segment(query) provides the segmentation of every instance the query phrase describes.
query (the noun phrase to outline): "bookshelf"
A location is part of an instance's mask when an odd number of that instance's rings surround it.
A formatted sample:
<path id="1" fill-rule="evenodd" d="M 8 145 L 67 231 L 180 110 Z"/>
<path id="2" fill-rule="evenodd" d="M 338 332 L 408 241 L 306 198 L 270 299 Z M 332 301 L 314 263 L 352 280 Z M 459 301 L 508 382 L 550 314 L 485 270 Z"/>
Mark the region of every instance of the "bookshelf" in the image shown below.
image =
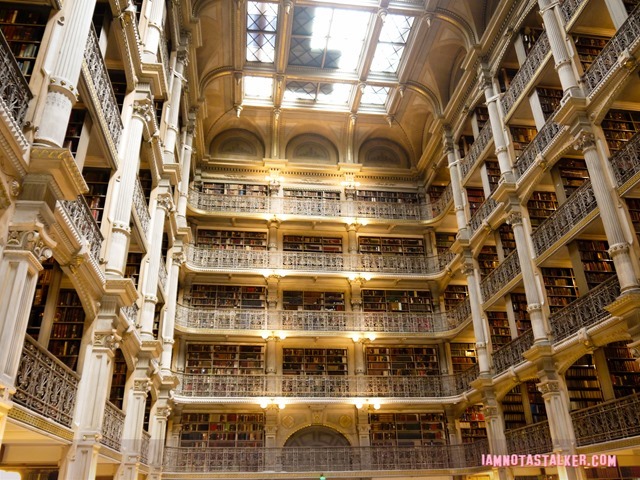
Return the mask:
<path id="1" fill-rule="evenodd" d="M 500 226 L 498 230 L 500 240 L 504 255 L 506 257 L 513 251 L 516 249 L 516 244 L 514 234 L 511 226 L 505 223 Z"/>
<path id="2" fill-rule="evenodd" d="M 372 446 L 414 446 L 439 444 L 446 445 L 445 420 L 443 413 L 386 413 L 380 414 L 374 413 L 369 415 L 370 435 L 370 442 Z"/>
<path id="3" fill-rule="evenodd" d="M 510 130 L 512 139 L 512 143 L 514 148 L 515 154 L 517 159 L 535 137 L 537 134 L 537 128 L 530 126 L 510 126 Z"/>
<path id="4" fill-rule="evenodd" d="M 451 247 L 456 240 L 456 233 L 436 233 L 436 248 L 439 255 L 449 252 Z M 640 217 L 640 208 L 639 209 L 639 219 Z M 640 207 L 640 202 L 638 201 L 639 205 Z"/>
<path id="5" fill-rule="evenodd" d="M 640 6 L 640 0 L 623 0 L 624 5 L 627 12 L 630 15 L 639 4 Z"/>
<path id="6" fill-rule="evenodd" d="M 283 291 L 283 310 L 290 310 L 317 311 L 345 311 L 345 298 L 343 292 L 307 291 Z"/>
<path id="7" fill-rule="evenodd" d="M 487 311 L 486 313 L 488 321 L 493 348 L 494 352 L 512 340 L 510 327 L 506 312 L 492 311 Z"/>
<path id="8" fill-rule="evenodd" d="M 531 324 L 527 308 L 528 305 L 525 293 L 512 293 L 510 294 L 513 312 L 515 317 L 518 336 L 531 329 Z"/>
<path id="9" fill-rule="evenodd" d="M 356 200 L 359 201 L 375 202 L 396 203 L 404 203 L 415 204 L 419 203 L 419 199 L 417 193 L 413 192 L 395 192 L 385 191 L 363 190 L 358 190 L 356 193 Z"/>
<path id="10" fill-rule="evenodd" d="M 578 298 L 579 294 L 572 268 L 541 268 L 541 272 L 543 277 L 551 314 L 565 307 Z"/>
<path id="11" fill-rule="evenodd" d="M 461 416 L 459 420 L 459 424 L 463 443 L 472 443 L 476 441 L 487 437 L 486 428 L 481 405 L 474 405 L 467 408 Z"/>
<path id="12" fill-rule="evenodd" d="M 441 185 L 435 185 L 431 184 L 427 189 L 427 192 L 426 192 L 431 202 L 433 202 L 439 198 L 440 198 L 446 187 Z"/>
<path id="13" fill-rule="evenodd" d="M 224 285 L 202 284 L 193 284 L 189 292 L 185 292 L 185 303 L 193 307 L 200 308 L 230 308 L 253 309 L 262 309 L 266 308 L 266 296 L 265 287 L 257 286 L 240 286 Z"/>
<path id="14" fill-rule="evenodd" d="M 440 373 L 438 360 L 438 350 L 436 346 L 404 346 L 400 347 L 388 346 L 378 346 L 374 347 L 367 347 L 365 352 L 367 365 L 367 375 L 412 375 L 416 376 L 433 375 L 437 375 Z"/>
<path id="15" fill-rule="evenodd" d="M 609 256 L 608 251 L 608 244 L 606 241 L 584 240 L 578 240 L 577 243 L 581 259 L 589 289 L 593 289 L 603 282 L 615 275 L 615 267 L 613 261 Z"/>
<path id="16" fill-rule="evenodd" d="M 28 81 L 33 71 L 51 9 L 47 7 L 28 6 L 18 4 L 4 5 L 0 9 L 0 28 L 11 50 L 22 73 Z"/>
<path id="17" fill-rule="evenodd" d="M 84 330 L 85 313 L 78 295 L 75 290 L 69 289 L 61 289 L 58 298 L 58 303 L 56 307 L 49 343 L 48 350 L 60 360 L 72 369 L 76 368 L 77 361 Z"/>
<path id="18" fill-rule="evenodd" d="M 534 191 L 531 196 L 531 197 L 527 203 L 527 207 L 532 228 L 535 230 L 542 222 L 556 211 L 558 207 L 557 195 L 553 192 Z"/>
<path id="19" fill-rule="evenodd" d="M 129 252 L 127 256 L 127 261 L 126 261 L 124 277 L 132 279 L 136 287 L 138 287 L 139 278 L 140 274 L 140 268 L 144 254 L 135 252 Z"/>
<path id="20" fill-rule="evenodd" d="M 627 480 L 637 480 L 640 476 L 640 466 L 619 466 L 617 467 L 585 468 L 586 478 L 591 479 Z"/>
<path id="21" fill-rule="evenodd" d="M 283 251 L 289 251 L 312 252 L 335 253 L 342 253 L 344 249 L 342 245 L 343 241 L 342 237 L 309 236 L 291 235 L 283 235 Z"/>
<path id="22" fill-rule="evenodd" d="M 74 108 L 71 113 L 64 140 L 63 147 L 69 149 L 75 158 L 77 153 L 78 147 L 82 132 L 86 114 L 86 110 L 83 108 Z"/>
<path id="23" fill-rule="evenodd" d="M 475 138 L 471 135 L 461 135 L 458 142 L 459 153 L 461 158 L 465 158 L 468 153 L 475 140 Z"/>
<path id="24" fill-rule="evenodd" d="M 446 310 L 451 310 L 468 296 L 468 290 L 466 285 L 450 285 L 445 288 L 443 296 Z"/>
<path id="25" fill-rule="evenodd" d="M 487 177 L 490 189 L 493 194 L 498 185 L 501 177 L 501 171 L 500 173 L 499 163 L 495 160 L 491 160 L 489 159 L 484 162 L 486 169 Z"/>
<path id="26" fill-rule="evenodd" d="M 236 196 L 268 196 L 268 189 L 266 185 L 250 184 L 223 183 L 217 182 L 211 182 L 203 181 L 201 187 L 202 193 L 209 194 Z"/>
<path id="27" fill-rule="evenodd" d="M 560 89 L 549 87 L 537 87 L 536 89 L 541 109 L 546 120 L 556 111 L 556 109 L 560 106 L 560 102 L 563 96 L 563 91 Z"/>
<path id="28" fill-rule="evenodd" d="M 121 349 L 119 347 L 115 353 L 113 374 L 111 384 L 109 400 L 110 402 L 120 409 L 122 410 L 125 391 L 127 376 L 127 364 Z"/>
<path id="29" fill-rule="evenodd" d="M 205 229 L 198 229 L 197 233 L 196 242 L 198 246 L 221 250 L 266 250 L 267 246 L 267 232 L 243 231 L 217 230 Z"/>
<path id="30" fill-rule="evenodd" d="M 264 447 L 265 418 L 263 413 L 183 413 L 180 440 L 180 447 Z"/>
<path id="31" fill-rule="evenodd" d="M 542 32 L 541 29 L 532 28 L 528 27 L 524 27 L 521 32 L 521 36 L 526 55 L 528 55 Z"/>
<path id="32" fill-rule="evenodd" d="M 322 349 L 316 348 L 312 349 L 302 348 L 283 348 L 283 375 L 346 375 L 348 370 L 347 365 L 347 349 Z"/>
<path id="33" fill-rule="evenodd" d="M 610 151 L 612 154 L 624 148 L 626 144 L 640 129 L 640 112 L 621 110 L 610 110 L 604 118 L 601 124 L 602 129 Z"/>
<path id="34" fill-rule="evenodd" d="M 624 200 L 627 206 L 628 211 L 636 234 L 640 233 L 640 199 L 636 198 L 625 198 Z"/>
<path id="35" fill-rule="evenodd" d="M 533 423 L 541 422 L 547 420 L 547 417 L 545 403 L 541 393 L 538 389 L 535 381 L 530 380 L 522 384 L 526 390 Z"/>
<path id="36" fill-rule="evenodd" d="M 602 393 L 592 356 L 591 354 L 586 354 L 575 362 L 565 373 L 565 378 L 569 396 L 571 410 L 576 410 L 591 407 L 603 401 Z"/>
<path id="37" fill-rule="evenodd" d="M 138 178 L 144 194 L 147 204 L 149 204 L 151 191 L 153 187 L 153 182 L 152 178 L 151 171 L 147 169 L 140 169 L 138 173 Z"/>
<path id="38" fill-rule="evenodd" d="M 604 347 L 605 355 L 614 390 L 615 397 L 618 398 L 624 397 L 640 391 L 640 366 L 635 359 L 624 341 L 622 342 L 614 342 Z"/>
<path id="39" fill-rule="evenodd" d="M 424 240 L 420 238 L 382 237 L 362 236 L 358 238 L 359 248 L 359 253 L 364 254 L 386 254 L 410 256 L 425 255 Z"/>
<path id="40" fill-rule="evenodd" d="M 118 109 L 121 113 L 127 90 L 127 81 L 125 72 L 122 70 L 116 70 L 108 69 L 108 75 L 110 79 L 115 97 L 118 105 Z"/>
<path id="41" fill-rule="evenodd" d="M 483 278 L 492 272 L 499 264 L 499 260 L 496 247 L 494 246 L 487 245 L 483 246 L 478 254 L 477 261 L 481 276 Z"/>
<path id="42" fill-rule="evenodd" d="M 433 299 L 430 291 L 426 290 L 362 290 L 363 308 L 365 312 L 433 312 Z"/>
<path id="43" fill-rule="evenodd" d="M 588 172 L 585 161 L 581 159 L 562 158 L 558 163 L 558 170 L 560 174 L 565 193 L 568 197 L 586 181 L 590 178 Z"/>
<path id="44" fill-rule="evenodd" d="M 27 328 L 27 333 L 37 341 L 41 329 L 47 302 L 51 286 L 55 266 L 55 262 L 52 258 L 42 263 L 43 269 L 39 274 L 32 305 L 30 310 Z"/>
<path id="45" fill-rule="evenodd" d="M 516 385 L 510 392 L 506 394 L 502 401 L 502 408 L 505 425 L 505 430 L 510 430 L 525 426 L 526 424 L 526 418 L 524 412 L 524 405 L 521 391 L 522 387 L 521 385 Z"/>
<path id="46" fill-rule="evenodd" d="M 258 375 L 264 373 L 264 348 L 260 345 L 211 344 L 188 343 L 186 351 L 186 363 L 185 372 L 189 374 L 224 375 Z"/>
<path id="47" fill-rule="evenodd" d="M 453 370 L 454 373 L 464 371 L 475 365 L 477 360 L 476 357 L 475 344 L 471 343 L 451 343 L 450 345 Z"/>
<path id="48" fill-rule="evenodd" d="M 473 216 L 475 212 L 479 209 L 482 204 L 484 203 L 485 199 L 484 191 L 480 188 L 466 188 L 467 199 L 469 206 L 470 211 L 470 215 Z"/>
<path id="49" fill-rule="evenodd" d="M 478 127 L 478 131 L 482 130 L 486 122 L 490 120 L 489 115 L 488 108 L 484 106 L 477 106 L 474 111 L 474 116 Z"/>
<path id="50" fill-rule="evenodd" d="M 503 94 L 508 89 L 511 84 L 512 79 L 513 79 L 519 70 L 518 68 L 502 68 L 497 74 L 498 81 L 500 86 L 500 90 Z"/>
<path id="51" fill-rule="evenodd" d="M 83 169 L 83 175 L 88 187 L 88 193 L 84 194 L 85 199 L 96 222 L 100 225 L 103 217 L 109 185 L 110 175 L 110 169 L 89 168 Z"/>
<path id="52" fill-rule="evenodd" d="M 590 36 L 582 35 L 574 35 L 573 39 L 579 59 L 582 65 L 583 71 L 587 71 L 593 62 L 607 43 L 609 39 L 605 37 Z"/>
<path id="53" fill-rule="evenodd" d="M 306 199 L 323 201 L 326 200 L 336 201 L 340 200 L 340 192 L 336 191 L 320 191 L 310 190 L 288 189 L 284 189 L 283 192 L 284 197 L 299 199 Z"/>

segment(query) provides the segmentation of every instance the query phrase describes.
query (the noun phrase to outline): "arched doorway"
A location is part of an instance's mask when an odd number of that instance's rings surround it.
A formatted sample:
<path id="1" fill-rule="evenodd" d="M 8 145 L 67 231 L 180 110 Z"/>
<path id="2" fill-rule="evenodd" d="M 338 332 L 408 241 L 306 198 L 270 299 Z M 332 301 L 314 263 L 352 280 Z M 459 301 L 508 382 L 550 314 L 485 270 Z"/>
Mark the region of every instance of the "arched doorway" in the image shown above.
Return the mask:
<path id="1" fill-rule="evenodd" d="M 340 433 L 330 428 L 322 426 L 310 426 L 302 429 L 291 435 L 285 443 L 284 447 L 347 447 L 351 444 L 346 437 Z"/>

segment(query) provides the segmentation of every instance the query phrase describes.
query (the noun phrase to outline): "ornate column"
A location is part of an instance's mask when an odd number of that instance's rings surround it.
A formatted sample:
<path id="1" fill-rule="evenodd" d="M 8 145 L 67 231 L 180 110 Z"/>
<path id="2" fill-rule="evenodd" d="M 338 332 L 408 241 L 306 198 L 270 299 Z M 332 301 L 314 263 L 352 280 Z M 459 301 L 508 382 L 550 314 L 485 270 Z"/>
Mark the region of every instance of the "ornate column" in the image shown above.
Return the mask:
<path id="1" fill-rule="evenodd" d="M 276 252 L 278 249 L 278 230 L 281 223 L 280 221 L 274 217 L 274 219 L 268 221 L 268 250 L 271 252 Z"/>
<path id="2" fill-rule="evenodd" d="M 461 273 L 466 277 L 469 295 L 473 328 L 476 341 L 476 350 L 480 374 L 489 374 L 490 368 L 490 364 L 486 340 L 487 336 L 486 334 L 487 330 L 482 312 L 482 304 L 478 281 L 476 275 L 471 253 L 469 249 L 465 248 L 463 252 L 464 254 L 464 262 L 461 268 Z"/>
<path id="3" fill-rule="evenodd" d="M 171 194 L 167 191 L 170 187 L 165 188 L 157 187 L 163 191 L 156 197 L 156 208 L 151 219 L 149 250 L 147 256 L 148 265 L 144 273 L 142 295 L 143 293 L 143 303 L 140 316 L 141 330 L 142 337 L 153 338 L 153 323 L 155 316 L 156 305 L 158 300 L 156 295 L 158 286 L 160 264 L 162 257 L 162 243 L 161 241 L 164 229 L 165 217 L 167 213 L 173 211 L 173 202 Z"/>
<path id="4" fill-rule="evenodd" d="M 365 281 L 362 277 L 357 277 L 349 280 L 351 297 L 351 307 L 353 312 L 362 312 L 362 287 Z"/>
<path id="5" fill-rule="evenodd" d="M 188 124 L 185 130 L 185 138 L 182 144 L 183 152 L 182 150 L 181 181 L 179 187 L 179 197 L 177 205 L 178 221 L 179 228 L 187 227 L 186 217 L 189 189 L 191 167 L 191 163 L 193 152 L 193 142 L 195 138 L 195 115 L 190 115 Z"/>
<path id="6" fill-rule="evenodd" d="M 144 130 L 152 118 L 152 104 L 149 91 L 144 92 L 140 89 L 140 95 L 136 94 L 139 98 L 133 103 L 132 116 L 129 122 L 128 132 L 119 172 L 119 182 L 115 191 L 116 204 L 114 210 L 112 221 L 112 231 L 108 247 L 106 271 L 107 275 L 123 276 L 125 267 L 129 244 L 131 212 L 135 186 L 139 168 L 140 149 L 142 144 Z"/>
<path id="7" fill-rule="evenodd" d="M 567 36 L 562 18 L 562 13 L 560 10 L 560 3 L 556 0 L 538 0 L 541 15 L 555 62 L 555 68 L 558 74 L 564 92 L 571 92 L 571 96 L 582 96 L 580 88 L 575 74 L 573 68 L 570 54 L 565 40 Z"/>
<path id="8" fill-rule="evenodd" d="M 74 436 L 72 443 L 61 461 L 59 479 L 64 480 L 93 479 L 96 475 L 98 453 L 101 447 L 102 427 L 106 401 L 109 396 L 108 386 L 113 372 L 113 363 L 114 353 L 121 339 L 111 326 L 118 323 L 118 298 L 104 296 L 101 302 L 100 311 L 85 335 L 92 339 L 92 342 L 85 346 L 84 359 L 78 390 L 73 422 Z"/>
<path id="9" fill-rule="evenodd" d="M 58 23 L 62 24 L 60 38 L 56 46 L 55 62 L 48 80 L 48 88 L 34 143 L 62 147 L 72 108 L 77 100 L 79 79 L 87 41 L 95 8 L 96 0 L 71 0 L 65 2 L 63 7 L 64 15 L 59 17 Z"/>
<path id="10" fill-rule="evenodd" d="M 347 250 L 349 254 L 358 254 L 357 232 L 360 224 L 355 223 L 351 223 L 346 226 L 348 237 L 348 246 Z"/>
<path id="11" fill-rule="evenodd" d="M 461 183 L 458 166 L 459 158 L 457 150 L 454 146 L 452 135 L 449 128 L 445 126 L 445 132 L 443 140 L 443 148 L 447 158 L 450 174 L 456 219 L 459 233 L 458 236 L 468 236 L 467 227 L 467 221 L 464 207 L 464 203 Z"/>
<path id="12" fill-rule="evenodd" d="M 157 54 L 161 36 L 163 35 L 163 23 L 166 2 L 163 0 L 151 0 L 151 8 L 149 9 L 149 13 L 147 25 L 143 42 L 143 63 L 157 63 Z"/>
<path id="13" fill-rule="evenodd" d="M 346 154 L 346 163 L 356 163 L 356 159 L 354 157 L 354 149 L 355 127 L 357 119 L 357 114 L 351 113 L 348 119 L 347 133 Z"/>
<path id="14" fill-rule="evenodd" d="M 281 276 L 276 274 L 272 274 L 266 278 L 267 288 L 267 306 L 269 311 L 274 311 L 277 309 L 278 297 L 279 283 Z"/>
<path id="15" fill-rule="evenodd" d="M 365 364 L 364 344 L 364 340 L 360 338 L 356 339 L 354 336 L 354 359 L 355 375 L 364 375 L 366 371 Z"/>
<path id="16" fill-rule="evenodd" d="M 179 133 L 178 123 L 179 121 L 180 105 L 182 96 L 183 83 L 185 79 L 183 75 L 185 69 L 189 61 L 189 52 L 188 45 L 181 45 L 177 52 L 175 67 L 173 71 L 173 77 L 169 103 L 166 118 L 166 123 L 167 127 L 164 139 L 164 156 L 163 161 L 166 163 L 175 163 L 175 150 L 176 140 Z"/>
<path id="17" fill-rule="evenodd" d="M 628 17 L 628 13 L 622 0 L 604 0 L 608 11 L 610 15 L 616 30 L 620 28 L 624 23 Z"/>
<path id="18" fill-rule="evenodd" d="M 600 210 L 600 215 L 609 245 L 608 252 L 614 263 L 616 272 L 619 279 L 622 294 L 632 291 L 638 291 L 640 287 L 638 281 L 639 276 L 635 271 L 631 257 L 630 245 L 625 236 L 614 198 L 615 186 L 609 185 L 606 169 L 606 160 L 599 153 L 597 149 L 594 134 L 587 128 L 578 125 L 575 148 L 583 153 L 591 181 L 595 198 Z"/>
<path id="19" fill-rule="evenodd" d="M 282 113 L 280 108 L 274 108 L 272 112 L 272 117 L 271 154 L 271 158 L 275 159 L 280 158 L 280 136 L 281 114 Z"/>
<path id="20" fill-rule="evenodd" d="M 177 297 L 181 265 L 185 260 L 185 256 L 181 245 L 177 247 L 174 243 L 171 254 L 172 258 L 171 266 L 169 271 L 164 314 L 161 329 L 161 337 L 163 349 L 161 356 L 161 371 L 163 376 L 169 376 L 173 375 L 171 371 L 173 348 L 175 342 L 174 337 L 174 331 Z"/>
<path id="21" fill-rule="evenodd" d="M 542 304 L 534 270 L 531 260 L 533 257 L 528 240 L 528 236 L 523 226 L 521 213 L 517 211 L 511 211 L 508 216 L 507 223 L 511 225 L 513 231 L 517 254 L 523 279 L 523 283 L 527 300 L 527 310 L 529 314 L 534 338 L 534 343 L 549 343 L 547 332 L 549 331 L 546 320 L 542 311 Z"/>
<path id="22" fill-rule="evenodd" d="M 491 455 L 508 455 L 508 450 L 505 437 L 505 432 L 503 415 L 498 401 L 496 400 L 494 392 L 489 388 L 485 387 L 483 405 L 483 411 Z M 493 468 L 493 478 L 503 480 L 512 480 L 514 476 L 511 468 Z"/>
<path id="23" fill-rule="evenodd" d="M 171 412 L 171 408 L 168 404 L 170 394 L 169 390 L 161 390 L 158 398 L 152 407 L 150 412 L 149 429 L 150 438 L 148 456 L 148 462 L 150 470 L 148 480 L 161 480 L 164 448 L 165 444 L 168 419 Z"/>

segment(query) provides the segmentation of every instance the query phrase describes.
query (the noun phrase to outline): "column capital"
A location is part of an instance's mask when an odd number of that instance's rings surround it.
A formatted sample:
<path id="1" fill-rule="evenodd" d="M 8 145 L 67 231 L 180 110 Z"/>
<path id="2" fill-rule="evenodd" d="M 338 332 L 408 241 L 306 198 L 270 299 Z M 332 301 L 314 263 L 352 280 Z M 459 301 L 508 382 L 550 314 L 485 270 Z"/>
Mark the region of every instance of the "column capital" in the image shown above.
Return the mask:
<path id="1" fill-rule="evenodd" d="M 574 149 L 579 150 L 584 152 L 596 148 L 595 137 L 593 133 L 585 130 L 581 130 L 576 136 L 573 143 Z"/>
<path id="2" fill-rule="evenodd" d="M 37 230 L 27 230 L 23 231 L 17 230 L 11 230 L 9 233 L 6 245 L 6 250 L 22 250 L 31 252 L 40 261 L 44 261 L 52 257 L 53 253 L 50 247 L 45 242 L 40 234 Z"/>
<path id="3" fill-rule="evenodd" d="M 136 117 L 136 116 L 145 122 L 149 122 L 152 118 L 153 106 L 150 98 L 145 98 L 143 99 L 135 100 L 133 104 L 133 116 Z"/>
<path id="4" fill-rule="evenodd" d="M 558 393 L 561 391 L 560 384 L 559 380 L 547 380 L 536 384 L 537 388 L 543 396 L 546 395 Z"/>
<path id="5" fill-rule="evenodd" d="M 133 383 L 133 389 L 134 393 L 139 393 L 141 394 L 144 393 L 145 397 L 151 389 L 151 382 L 149 379 L 145 378 L 146 379 L 135 379 Z"/>
<path id="6" fill-rule="evenodd" d="M 171 212 L 174 210 L 173 197 L 168 193 L 160 193 L 156 199 L 157 203 L 157 207 L 163 209 L 167 212 Z"/>
<path id="7" fill-rule="evenodd" d="M 115 329 L 110 332 L 94 332 L 93 337 L 93 345 L 94 349 L 105 349 L 115 353 L 115 351 L 119 348 L 122 338 L 118 335 Z"/>
<path id="8" fill-rule="evenodd" d="M 519 212 L 510 212 L 507 217 L 507 224 L 511 225 L 512 227 L 518 225 L 522 225 L 523 221 L 522 218 L 522 214 Z"/>

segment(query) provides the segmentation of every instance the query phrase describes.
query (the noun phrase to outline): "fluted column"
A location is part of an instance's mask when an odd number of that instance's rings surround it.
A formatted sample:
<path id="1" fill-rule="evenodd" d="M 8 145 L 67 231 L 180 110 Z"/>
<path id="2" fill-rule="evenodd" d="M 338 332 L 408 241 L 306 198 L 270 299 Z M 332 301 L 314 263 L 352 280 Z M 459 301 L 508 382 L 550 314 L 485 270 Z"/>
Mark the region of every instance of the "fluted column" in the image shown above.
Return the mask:
<path id="1" fill-rule="evenodd" d="M 347 230 L 348 238 L 348 243 L 347 250 L 349 254 L 357 254 L 358 252 L 357 232 L 359 225 L 355 223 L 351 223 L 346 226 Z"/>
<path id="2" fill-rule="evenodd" d="M 125 147 L 119 173 L 119 182 L 117 186 L 116 204 L 114 210 L 112 221 L 112 232 L 108 248 L 106 271 L 107 275 L 123 276 L 127 257 L 129 243 L 131 214 L 135 185 L 139 168 L 140 149 L 142 144 L 143 135 L 147 122 L 151 121 L 152 109 L 152 103 L 149 97 L 145 95 L 140 99 L 135 101 L 133 105 L 132 114 L 129 124 Z"/>
<path id="3" fill-rule="evenodd" d="M 268 220 L 268 250 L 271 252 L 276 252 L 278 249 L 278 230 L 281 222 L 278 219 Z"/>
<path id="4" fill-rule="evenodd" d="M 151 233 L 150 237 L 152 240 L 149 245 L 149 250 L 147 256 L 147 260 L 148 264 L 144 274 L 144 285 L 142 290 L 143 298 L 143 304 L 141 310 L 140 320 L 141 326 L 141 333 L 143 337 L 153 338 L 153 325 L 157 301 L 157 294 L 160 264 L 162 257 L 162 243 L 161 241 L 164 230 L 165 217 L 173 208 L 173 203 L 172 198 L 169 192 L 163 192 L 158 195 L 156 201 L 156 207 L 151 220 L 152 225 L 150 229 Z"/>
<path id="5" fill-rule="evenodd" d="M 181 265 L 184 261 L 185 257 L 182 247 L 173 246 L 172 253 L 172 259 L 171 266 L 169 270 L 164 315 L 161 327 L 161 334 L 163 349 L 161 360 L 161 369 L 164 375 L 171 375 L 171 368 L 174 342 L 174 330 L 178 289 Z"/>
<path id="6" fill-rule="evenodd" d="M 358 277 L 352 280 L 349 280 L 350 285 L 351 303 L 351 307 L 353 312 L 362 312 L 362 287 L 364 283 L 364 279 Z"/>
<path id="7" fill-rule="evenodd" d="M 611 17 L 613 23 L 616 30 L 620 28 L 628 18 L 628 14 L 624 4 L 622 0 L 603 0 Z"/>
<path id="8" fill-rule="evenodd" d="M 164 142 L 164 163 L 175 163 L 174 153 L 177 137 L 179 134 L 179 127 L 178 127 L 180 108 L 184 78 L 183 74 L 185 69 L 188 64 L 188 47 L 182 46 L 177 52 L 176 60 L 169 104 L 166 119 L 167 128 L 165 133 Z"/>
<path id="9" fill-rule="evenodd" d="M 44 108 L 41 115 L 34 143 L 62 147 L 72 108 L 77 101 L 79 79 L 86 46 L 96 2 L 96 0 L 68 0 L 63 4 L 64 15 L 59 18 L 62 23 L 60 38 L 56 51 L 55 60 L 49 79 Z"/>
<path id="10" fill-rule="evenodd" d="M 147 28 L 145 32 L 143 52 L 143 62 L 148 63 L 157 63 L 157 54 L 160 42 L 160 39 L 163 34 L 163 21 L 165 9 L 165 0 L 151 0 L 151 6 L 148 17 Z"/>
<path id="11" fill-rule="evenodd" d="M 560 10 L 560 3 L 556 0 L 538 0 L 540 11 L 547 34 L 555 63 L 555 68 L 558 74 L 564 92 L 571 91 L 573 96 L 581 96 L 580 89 L 573 68 L 570 54 L 565 40 L 567 36 L 562 19 L 562 14 Z"/>
<path id="12" fill-rule="evenodd" d="M 461 268 L 462 274 L 466 277 L 470 303 L 478 364 L 480 373 L 489 373 L 490 365 L 487 346 L 485 321 L 482 312 L 482 304 L 478 282 L 474 266 L 471 260 L 471 250 L 465 249 L 464 254 L 465 260 Z"/>
<path id="13" fill-rule="evenodd" d="M 635 271 L 631 256 L 630 244 L 626 239 L 614 197 L 615 187 L 608 185 L 605 169 L 605 160 L 599 153 L 596 147 L 595 138 L 593 134 L 585 129 L 578 133 L 575 147 L 583 153 L 597 204 L 600 210 L 600 216 L 609 245 L 608 252 L 613 261 L 619 280 L 622 294 L 632 291 L 637 291 L 640 287 L 638 281 L 639 274 Z"/>
<path id="14" fill-rule="evenodd" d="M 505 431 L 503 413 L 493 391 L 485 391 L 483 411 L 491 455 L 508 455 L 508 450 L 505 435 Z M 494 468 L 494 479 L 507 480 L 512 480 L 514 477 L 512 469 L 508 468 Z"/>
<path id="15" fill-rule="evenodd" d="M 448 166 L 450 174 L 456 219 L 459 233 L 466 236 L 467 232 L 467 221 L 464 207 L 464 203 L 461 183 L 458 165 L 459 160 L 457 151 L 456 151 L 450 131 L 447 128 L 444 138 L 444 151 L 447 156 Z"/>
<path id="16" fill-rule="evenodd" d="M 178 220 L 178 225 L 181 227 L 187 227 L 186 214 L 188 200 L 190 177 L 193 149 L 192 145 L 195 137 L 195 120 L 191 118 L 185 130 L 185 137 L 182 145 L 183 153 L 182 151 L 181 180 L 179 187 L 179 197 L 177 206 Z"/>
<path id="17" fill-rule="evenodd" d="M 366 371 L 365 364 L 364 343 L 362 339 L 354 339 L 354 359 L 355 375 L 363 375 Z"/>
<path id="18" fill-rule="evenodd" d="M 168 419 L 172 409 L 167 405 L 169 398 L 169 391 L 161 391 L 159 397 L 154 403 L 150 411 L 149 428 L 150 439 L 149 444 L 148 461 L 150 472 L 147 480 L 160 480 L 162 468 L 164 447 L 165 445 Z"/>

